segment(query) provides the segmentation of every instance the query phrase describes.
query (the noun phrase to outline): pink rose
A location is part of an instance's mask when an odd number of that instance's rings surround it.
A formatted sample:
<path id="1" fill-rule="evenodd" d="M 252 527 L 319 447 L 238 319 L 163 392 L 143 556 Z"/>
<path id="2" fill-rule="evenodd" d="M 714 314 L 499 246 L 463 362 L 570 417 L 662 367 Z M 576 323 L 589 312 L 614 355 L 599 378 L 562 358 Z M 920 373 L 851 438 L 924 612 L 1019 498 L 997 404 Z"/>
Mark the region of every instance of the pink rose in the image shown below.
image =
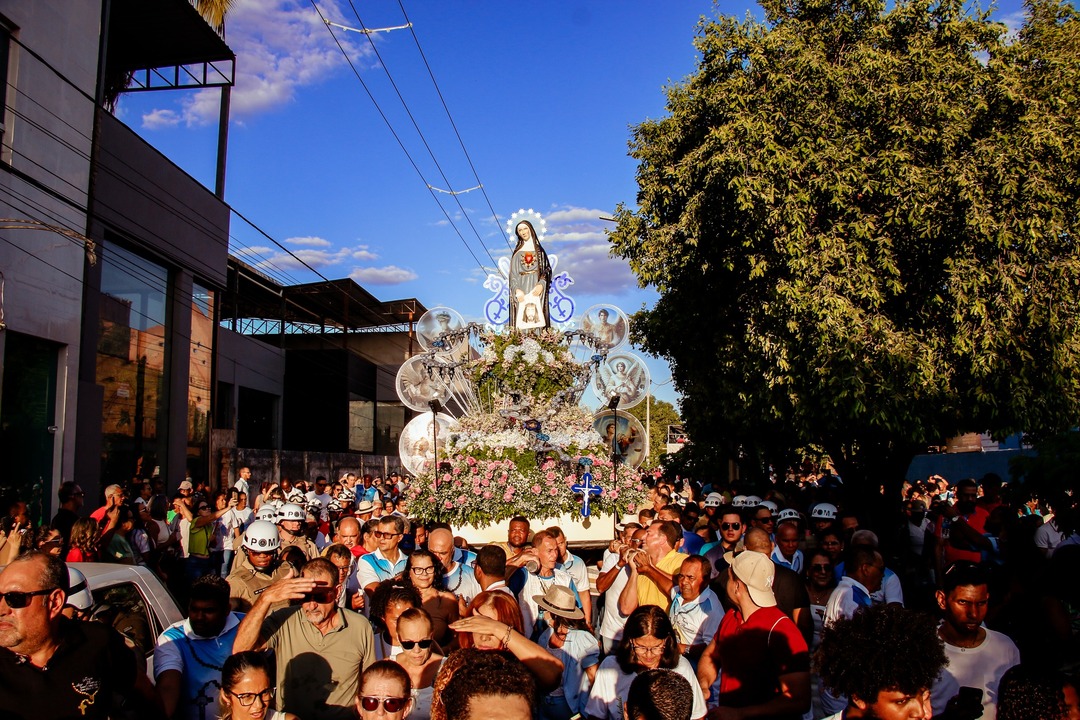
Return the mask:
<path id="1" fill-rule="evenodd" d="M 541 491 L 541 487 L 538 485 L 534 485 L 531 487 L 531 491 L 535 494 L 539 494 Z"/>
<path id="2" fill-rule="evenodd" d="M 548 471 L 545 476 L 548 481 L 552 481 L 555 480 L 556 476 L 555 472 L 551 471 Z"/>
<path id="3" fill-rule="evenodd" d="M 552 487 L 549 492 L 552 497 L 557 496 L 560 490 L 556 487 Z"/>
<path id="4" fill-rule="evenodd" d="M 444 506 L 447 509 L 452 509 L 454 506 L 452 501 L 449 500 L 445 501 Z"/>
<path id="5" fill-rule="evenodd" d="M 471 456 L 466 458 L 466 463 L 470 466 L 475 466 L 477 463 L 475 459 L 475 458 L 471 457 Z"/>
<path id="6" fill-rule="evenodd" d="M 512 492 L 508 491 L 503 497 L 503 501 L 506 502 L 510 502 L 512 499 Z"/>
<path id="7" fill-rule="evenodd" d="M 632 503 L 627 505 L 627 510 L 630 514 L 636 512 L 636 505 Z"/>
<path id="8" fill-rule="evenodd" d="M 488 487 L 490 484 L 490 478 L 485 478 L 481 479 L 480 484 L 484 487 Z"/>

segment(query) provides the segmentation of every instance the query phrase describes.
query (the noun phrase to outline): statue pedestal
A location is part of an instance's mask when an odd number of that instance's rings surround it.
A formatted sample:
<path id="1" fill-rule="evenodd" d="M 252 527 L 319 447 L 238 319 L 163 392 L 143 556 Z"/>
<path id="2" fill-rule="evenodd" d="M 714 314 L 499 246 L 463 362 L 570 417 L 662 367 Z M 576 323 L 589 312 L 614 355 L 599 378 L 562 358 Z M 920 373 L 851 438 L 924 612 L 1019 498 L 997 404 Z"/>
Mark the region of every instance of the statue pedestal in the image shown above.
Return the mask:
<path id="1" fill-rule="evenodd" d="M 565 533 L 569 545 L 579 547 L 599 547 L 608 545 L 615 536 L 614 521 L 611 515 L 593 514 L 588 517 L 581 517 L 580 512 L 542 520 L 530 519 L 530 528 L 533 533 L 548 527 L 557 526 Z M 482 527 L 468 525 L 454 528 L 455 535 L 464 537 L 470 545 L 480 546 L 496 542 L 506 542 L 510 521 L 506 519 L 496 523 Z M 637 515 L 626 515 L 621 522 L 637 521 Z"/>

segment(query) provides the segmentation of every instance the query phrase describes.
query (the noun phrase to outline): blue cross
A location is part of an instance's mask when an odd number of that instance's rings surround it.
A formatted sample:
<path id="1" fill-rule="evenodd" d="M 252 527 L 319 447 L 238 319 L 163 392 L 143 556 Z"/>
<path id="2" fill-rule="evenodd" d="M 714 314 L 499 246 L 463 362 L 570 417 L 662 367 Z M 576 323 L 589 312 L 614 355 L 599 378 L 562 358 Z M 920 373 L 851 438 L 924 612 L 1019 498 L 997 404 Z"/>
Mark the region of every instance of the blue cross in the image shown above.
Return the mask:
<path id="1" fill-rule="evenodd" d="M 587 517 L 590 515 L 590 502 L 591 496 L 598 496 L 604 491 L 600 487 L 592 484 L 593 477 L 591 473 L 587 472 L 582 475 L 581 482 L 571 486 L 571 490 L 576 493 L 583 495 L 583 503 L 581 511 L 582 516 Z"/>

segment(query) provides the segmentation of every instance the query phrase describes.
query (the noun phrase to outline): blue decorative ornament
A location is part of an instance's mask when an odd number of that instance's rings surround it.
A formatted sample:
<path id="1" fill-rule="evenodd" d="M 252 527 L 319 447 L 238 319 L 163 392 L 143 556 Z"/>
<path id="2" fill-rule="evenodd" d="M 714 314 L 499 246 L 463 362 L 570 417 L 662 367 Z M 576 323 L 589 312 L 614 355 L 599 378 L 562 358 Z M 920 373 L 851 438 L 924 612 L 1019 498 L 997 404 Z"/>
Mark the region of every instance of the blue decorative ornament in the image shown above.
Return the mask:
<path id="1" fill-rule="evenodd" d="M 549 314 L 552 322 L 568 322 L 573 316 L 575 308 L 574 300 L 562 292 L 575 282 L 568 272 L 563 271 L 552 279 L 549 296 Z"/>
<path id="2" fill-rule="evenodd" d="M 538 432 L 541 428 L 541 424 L 539 420 L 533 419 L 529 419 L 524 422 L 523 425 L 526 430 L 532 432 Z"/>
<path id="3" fill-rule="evenodd" d="M 578 461 L 578 465 L 590 466 L 593 464 L 593 460 L 588 457 L 581 457 Z"/>
<path id="4" fill-rule="evenodd" d="M 583 496 L 583 501 L 580 514 L 584 517 L 590 517 L 590 501 L 593 496 L 598 496 L 604 491 L 600 487 L 592 484 L 593 477 L 591 473 L 587 472 L 582 475 L 581 482 L 570 487 L 572 491 Z"/>
<path id="5" fill-rule="evenodd" d="M 538 440 L 543 441 L 545 442 L 550 440 L 550 436 L 546 434 L 542 433 L 537 433 L 537 435 L 536 436 Z"/>
<path id="6" fill-rule="evenodd" d="M 487 321 L 492 325 L 497 326 L 506 324 L 509 319 L 509 310 L 507 285 L 505 277 L 500 274 L 493 273 L 488 275 L 483 287 L 493 292 L 494 296 L 484 304 L 484 314 Z"/>

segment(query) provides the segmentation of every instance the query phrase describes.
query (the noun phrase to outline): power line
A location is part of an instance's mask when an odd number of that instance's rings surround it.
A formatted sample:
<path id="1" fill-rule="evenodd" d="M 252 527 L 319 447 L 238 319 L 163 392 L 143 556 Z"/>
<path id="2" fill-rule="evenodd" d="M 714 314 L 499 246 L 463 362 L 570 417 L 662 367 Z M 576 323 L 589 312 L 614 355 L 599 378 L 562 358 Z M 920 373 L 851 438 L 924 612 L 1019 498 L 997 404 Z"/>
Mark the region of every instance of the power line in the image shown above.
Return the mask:
<path id="1" fill-rule="evenodd" d="M 326 26 L 339 50 L 345 58 L 350 68 L 374 106 L 379 115 L 411 165 L 426 187 L 430 184 L 378 103 L 347 52 L 344 48 L 331 27 Z M 439 207 L 444 216 L 480 269 L 486 273 L 487 269 L 480 261 L 433 191 L 428 187 L 428 192 Z M 309 0 L 321 20 L 325 23 L 326 19 L 316 4 L 314 0 Z"/>

